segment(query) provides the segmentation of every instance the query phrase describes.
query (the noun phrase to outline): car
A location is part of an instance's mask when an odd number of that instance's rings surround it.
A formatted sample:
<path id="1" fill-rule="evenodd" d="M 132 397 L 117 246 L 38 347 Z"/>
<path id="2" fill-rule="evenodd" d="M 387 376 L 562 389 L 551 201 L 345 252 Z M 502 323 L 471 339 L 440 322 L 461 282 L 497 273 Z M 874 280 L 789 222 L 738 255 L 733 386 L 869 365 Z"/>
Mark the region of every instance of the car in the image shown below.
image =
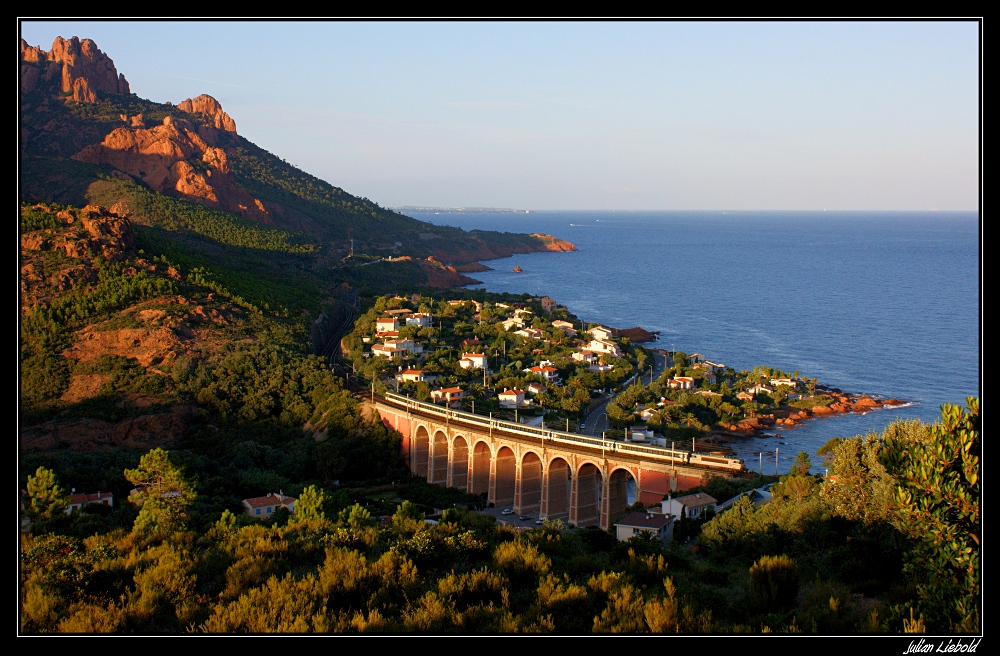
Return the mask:
<path id="1" fill-rule="evenodd" d="M 510 515 L 514 514 L 514 510 L 512 509 L 505 509 L 501 511 L 502 516 L 503 515 Z"/>
<path id="2" fill-rule="evenodd" d="M 540 525 L 544 523 L 544 520 L 540 519 L 536 519 L 534 523 L 538 525 Z"/>
<path id="3" fill-rule="evenodd" d="M 530 517 L 526 515 L 521 515 L 519 518 L 520 521 L 526 521 L 530 520 Z"/>
<path id="4" fill-rule="evenodd" d="M 585 422 L 581 422 L 579 426 L 580 430 L 582 430 L 586 428 L 586 426 Z"/>

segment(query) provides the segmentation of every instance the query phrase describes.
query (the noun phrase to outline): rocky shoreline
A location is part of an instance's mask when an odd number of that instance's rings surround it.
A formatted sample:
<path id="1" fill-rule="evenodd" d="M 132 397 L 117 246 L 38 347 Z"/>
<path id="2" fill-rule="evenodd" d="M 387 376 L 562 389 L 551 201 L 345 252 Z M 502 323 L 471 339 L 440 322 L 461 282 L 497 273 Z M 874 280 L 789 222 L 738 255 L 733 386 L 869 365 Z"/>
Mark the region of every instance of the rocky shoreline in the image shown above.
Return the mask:
<path id="1" fill-rule="evenodd" d="M 734 439 L 755 437 L 776 426 L 788 428 L 793 427 L 811 419 L 849 413 L 861 413 L 906 405 L 907 401 L 893 398 L 883 399 L 867 394 L 853 394 L 837 390 L 821 392 L 820 395 L 832 399 L 832 403 L 804 409 L 787 407 L 776 409 L 771 412 L 730 424 L 719 424 L 720 430 L 715 430 L 708 437 L 698 439 L 721 447 Z"/>

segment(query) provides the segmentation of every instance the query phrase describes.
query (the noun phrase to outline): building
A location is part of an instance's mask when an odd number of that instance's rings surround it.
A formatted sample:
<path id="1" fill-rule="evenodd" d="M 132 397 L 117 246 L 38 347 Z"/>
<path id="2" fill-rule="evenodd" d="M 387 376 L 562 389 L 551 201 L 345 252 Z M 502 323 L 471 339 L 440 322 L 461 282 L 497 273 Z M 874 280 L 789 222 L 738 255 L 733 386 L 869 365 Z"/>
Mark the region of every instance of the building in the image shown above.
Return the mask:
<path id="1" fill-rule="evenodd" d="M 616 523 L 616 536 L 619 541 L 625 541 L 641 532 L 650 533 L 663 543 L 673 539 L 673 532 L 675 515 L 636 511 L 628 514 Z"/>
<path id="2" fill-rule="evenodd" d="M 561 330 L 566 333 L 570 337 L 574 337 L 577 333 L 573 324 L 570 322 L 562 320 L 557 320 L 552 322 L 553 327 L 557 329 Z"/>
<path id="3" fill-rule="evenodd" d="M 547 312 L 551 312 L 556 306 L 556 301 L 549 297 L 545 296 L 540 299 L 540 303 L 543 310 Z"/>
<path id="4" fill-rule="evenodd" d="M 694 381 L 693 377 L 679 376 L 674 376 L 674 378 L 668 381 L 668 388 L 673 389 L 690 390 L 694 388 Z"/>
<path id="5" fill-rule="evenodd" d="M 599 325 L 589 330 L 590 334 L 593 340 L 610 340 L 613 336 L 613 331 L 610 329 Z"/>
<path id="6" fill-rule="evenodd" d="M 705 515 L 710 511 L 715 512 L 717 503 L 717 500 L 708 494 L 699 492 L 698 493 L 677 498 L 668 498 L 661 503 L 662 512 L 665 514 L 671 514 L 685 518 L 694 518 Z"/>
<path id="7" fill-rule="evenodd" d="M 775 387 L 780 386 L 788 386 L 793 388 L 797 386 L 797 381 L 793 379 L 789 378 L 776 378 L 770 380 L 770 384 Z"/>
<path id="8" fill-rule="evenodd" d="M 448 406 L 455 404 L 459 405 L 463 397 L 464 399 L 464 392 L 461 388 L 455 387 L 450 388 L 446 388 L 431 391 L 431 398 L 434 403 L 443 402 Z"/>
<path id="9" fill-rule="evenodd" d="M 285 495 L 280 490 L 278 494 L 269 493 L 265 496 L 246 499 L 241 500 L 247 515 L 261 519 L 267 519 L 277 510 L 282 507 L 287 508 L 290 513 L 294 514 L 296 498 Z"/>
<path id="10" fill-rule="evenodd" d="M 616 343 L 606 339 L 592 339 L 587 348 L 587 349 L 596 353 L 600 353 L 609 355 L 613 357 L 622 357 L 623 353 L 620 346 Z"/>
<path id="11" fill-rule="evenodd" d="M 533 401 L 525 399 L 525 392 L 517 389 L 506 390 L 498 395 L 498 399 L 502 407 L 507 408 L 518 408 L 533 406 Z"/>
<path id="12" fill-rule="evenodd" d="M 751 387 L 746 390 L 749 394 L 753 395 L 762 394 L 771 394 L 774 390 L 770 387 L 758 384 Z"/>
<path id="13" fill-rule="evenodd" d="M 398 331 L 399 325 L 399 320 L 395 317 L 383 317 L 376 320 L 376 333 L 380 335 L 389 332 Z"/>
<path id="14" fill-rule="evenodd" d="M 523 337 L 530 339 L 543 339 L 545 335 L 544 331 L 533 327 L 529 327 L 514 332 L 515 335 Z"/>
<path id="15" fill-rule="evenodd" d="M 612 371 L 614 369 L 614 365 L 610 364 L 591 364 L 587 367 L 589 371 L 597 373 L 604 373 Z"/>
<path id="16" fill-rule="evenodd" d="M 425 382 L 426 378 L 424 370 L 416 369 L 408 369 L 401 372 L 398 377 L 403 382 Z"/>
<path id="17" fill-rule="evenodd" d="M 482 353 L 465 353 L 462 357 L 458 364 L 464 369 L 486 369 L 486 355 Z"/>
<path id="18" fill-rule="evenodd" d="M 579 362 L 590 364 L 596 363 L 598 360 L 598 355 L 589 350 L 581 350 L 573 353 L 571 358 Z"/>
<path id="19" fill-rule="evenodd" d="M 403 357 L 407 354 L 407 350 L 384 344 L 376 344 L 372 346 L 372 354 L 378 357 L 390 358 L 397 357 Z"/>
<path id="20" fill-rule="evenodd" d="M 98 504 L 113 507 L 113 493 L 109 492 L 85 493 L 75 493 L 75 489 L 72 494 L 66 498 L 67 505 L 66 514 L 70 514 L 75 510 L 80 510 L 85 506 L 93 504 Z"/>
<path id="21" fill-rule="evenodd" d="M 534 374 L 542 377 L 546 383 L 553 383 L 559 381 L 559 373 L 557 368 L 550 366 L 534 366 L 523 370 L 525 373 Z"/>
<path id="22" fill-rule="evenodd" d="M 543 385 L 537 382 L 533 382 L 528 384 L 526 392 L 530 394 L 535 395 L 545 392 L 548 389 Z"/>
<path id="23" fill-rule="evenodd" d="M 393 339 L 384 341 L 384 346 L 397 348 L 412 354 L 418 353 L 422 352 L 422 347 L 413 341 L 408 339 Z"/>
<path id="24" fill-rule="evenodd" d="M 414 325 L 423 328 L 432 326 L 432 314 L 417 313 L 410 316 L 406 317 L 406 325 Z"/>
<path id="25" fill-rule="evenodd" d="M 506 331 L 510 331 L 515 326 L 519 328 L 524 327 L 524 320 L 520 317 L 513 317 L 502 322 L 503 327 Z"/>

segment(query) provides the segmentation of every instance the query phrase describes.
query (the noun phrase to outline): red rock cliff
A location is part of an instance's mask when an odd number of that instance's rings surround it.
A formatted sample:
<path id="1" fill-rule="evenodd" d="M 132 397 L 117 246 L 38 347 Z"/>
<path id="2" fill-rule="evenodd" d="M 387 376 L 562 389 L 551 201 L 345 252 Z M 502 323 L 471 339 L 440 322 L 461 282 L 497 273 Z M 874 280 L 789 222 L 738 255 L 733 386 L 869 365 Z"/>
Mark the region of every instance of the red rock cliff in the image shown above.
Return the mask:
<path id="1" fill-rule="evenodd" d="M 96 92 L 111 94 L 130 94 L 130 87 L 124 76 L 118 73 L 112 59 L 102 52 L 92 40 L 73 37 L 67 40 L 57 36 L 50 51 L 46 52 L 38 47 L 30 46 L 22 39 L 20 43 L 21 60 L 27 64 L 43 64 L 43 67 L 22 65 L 21 76 L 22 91 L 26 93 L 32 90 L 43 75 L 47 80 L 56 75 L 61 75 L 60 91 L 73 94 L 74 100 L 82 103 L 97 102 Z"/>

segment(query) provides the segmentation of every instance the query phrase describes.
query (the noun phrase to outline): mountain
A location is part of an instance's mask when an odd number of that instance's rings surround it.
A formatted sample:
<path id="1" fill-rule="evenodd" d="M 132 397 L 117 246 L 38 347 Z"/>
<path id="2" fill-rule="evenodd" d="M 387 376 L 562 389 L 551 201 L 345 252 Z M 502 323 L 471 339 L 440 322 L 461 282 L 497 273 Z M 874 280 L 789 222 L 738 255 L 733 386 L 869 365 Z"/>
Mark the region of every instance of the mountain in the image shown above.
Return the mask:
<path id="1" fill-rule="evenodd" d="M 112 60 L 90 39 L 56 39 L 48 53 L 21 40 L 21 200 L 54 202 L 75 205 L 98 204 L 130 217 L 136 224 L 187 234 L 181 241 L 191 242 L 191 233 L 206 235 L 205 222 L 227 223 L 239 229 L 265 230 L 290 242 L 311 242 L 318 257 L 340 258 L 352 251 L 372 256 L 407 256 L 458 265 L 525 252 L 576 250 L 573 245 L 550 236 L 459 230 L 418 221 L 351 194 L 294 167 L 239 135 L 235 121 L 212 96 L 202 95 L 177 103 L 156 103 L 136 97 Z M 213 218 L 188 221 L 182 228 L 165 215 L 180 212 Z M 206 213 L 184 207 L 191 202 L 217 212 Z M 467 284 L 459 277 L 452 284 Z"/>
<path id="2" fill-rule="evenodd" d="M 522 252 L 575 249 L 552 236 L 466 231 L 415 220 L 353 195 L 292 166 L 239 135 L 236 122 L 215 99 L 203 94 L 176 104 L 156 103 L 136 97 L 115 63 L 90 40 L 56 38 L 49 52 L 20 41 L 20 443 L 25 454 L 131 450 L 178 444 L 218 458 L 254 434 L 308 453 L 293 479 L 314 476 L 328 454 L 330 463 L 355 462 L 396 463 L 398 447 L 381 452 L 371 444 L 388 444 L 380 427 L 361 427 L 326 359 L 356 314 L 356 300 L 375 293 L 423 292 L 475 282 L 458 270 L 476 270 L 475 262 Z M 330 422 L 351 426 L 347 444 L 302 442 L 302 426 L 320 427 Z M 367 454 L 345 460 L 343 449 L 368 449 Z M 331 464 L 323 475 L 338 479 L 343 473 Z"/>

